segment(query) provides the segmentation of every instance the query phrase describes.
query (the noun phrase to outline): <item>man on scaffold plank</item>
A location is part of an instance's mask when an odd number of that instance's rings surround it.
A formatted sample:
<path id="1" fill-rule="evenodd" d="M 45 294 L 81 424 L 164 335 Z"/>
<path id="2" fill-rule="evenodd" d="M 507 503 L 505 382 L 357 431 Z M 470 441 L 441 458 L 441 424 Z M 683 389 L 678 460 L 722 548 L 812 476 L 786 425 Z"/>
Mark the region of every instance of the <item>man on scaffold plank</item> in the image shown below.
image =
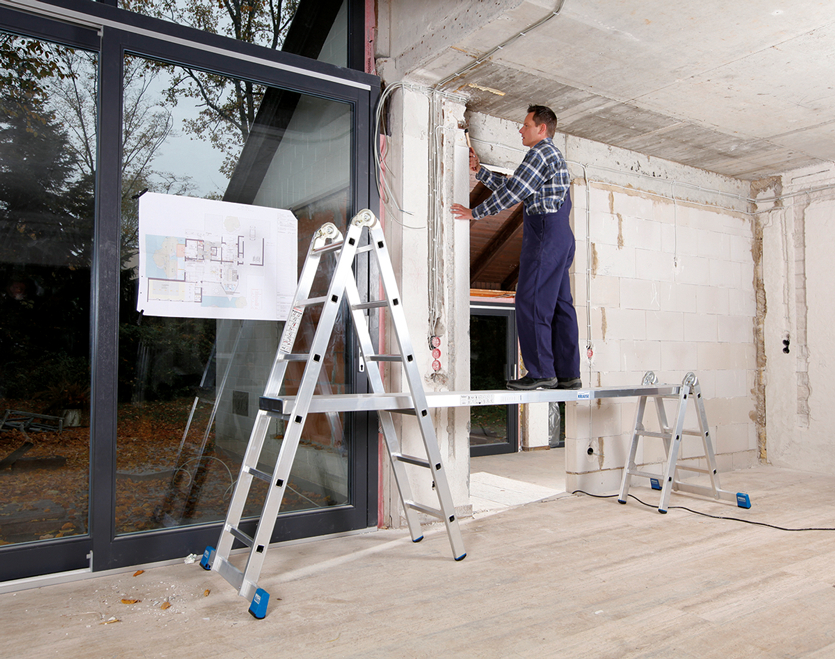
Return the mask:
<path id="1" fill-rule="evenodd" d="M 488 199 L 471 210 L 459 204 L 453 204 L 451 209 L 455 219 L 478 220 L 523 202 L 523 238 L 516 295 L 516 319 L 520 348 L 527 375 L 507 382 L 507 388 L 517 390 L 552 389 L 579 389 L 582 385 L 580 376 L 577 320 L 570 289 L 569 270 L 574 258 L 575 240 L 569 222 L 571 203 L 569 195 L 570 177 L 564 158 L 553 142 L 557 121 L 555 113 L 547 106 L 531 105 L 520 131 L 522 144 L 530 149 L 512 176 L 506 177 L 483 168 L 474 150 L 470 147 L 470 166 L 480 181 L 494 192 Z"/>

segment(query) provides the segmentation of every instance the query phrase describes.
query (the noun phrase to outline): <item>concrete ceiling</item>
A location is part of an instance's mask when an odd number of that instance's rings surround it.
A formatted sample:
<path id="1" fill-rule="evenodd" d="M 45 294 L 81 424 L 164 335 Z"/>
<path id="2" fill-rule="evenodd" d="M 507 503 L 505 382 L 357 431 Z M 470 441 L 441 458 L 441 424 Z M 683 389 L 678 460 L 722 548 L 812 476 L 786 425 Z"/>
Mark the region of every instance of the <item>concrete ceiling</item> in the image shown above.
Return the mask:
<path id="1" fill-rule="evenodd" d="M 408 5 L 409 15 L 391 27 L 399 77 L 407 76 L 469 95 L 468 109 L 520 122 L 525 108 L 530 102 L 549 104 L 557 113 L 562 132 L 741 179 L 754 180 L 835 159 L 835 0 L 701 0 L 695 3 L 664 0 L 502 0 L 459 2 L 393 2 L 391 7 Z M 558 10 L 546 23 L 526 32 L 528 27 Z M 509 40 L 505 46 L 475 66 L 491 49 Z M 427 25 L 416 35 L 414 24 Z"/>

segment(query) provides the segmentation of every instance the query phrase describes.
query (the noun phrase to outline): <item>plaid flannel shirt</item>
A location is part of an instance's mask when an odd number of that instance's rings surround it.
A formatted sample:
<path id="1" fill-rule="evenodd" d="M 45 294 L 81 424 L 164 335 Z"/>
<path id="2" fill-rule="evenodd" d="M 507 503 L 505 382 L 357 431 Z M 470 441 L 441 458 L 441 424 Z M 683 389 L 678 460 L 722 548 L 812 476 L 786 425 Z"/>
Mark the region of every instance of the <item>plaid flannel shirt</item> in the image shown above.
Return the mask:
<path id="1" fill-rule="evenodd" d="M 529 149 L 521 163 L 512 176 L 508 177 L 489 171 L 482 166 L 475 177 L 495 192 L 490 198 L 472 209 L 473 218 L 477 220 L 490 215 L 494 215 L 523 201 L 525 211 L 530 215 L 557 212 L 562 204 L 570 184 L 570 177 L 564 158 L 550 138 L 545 138 Z"/>

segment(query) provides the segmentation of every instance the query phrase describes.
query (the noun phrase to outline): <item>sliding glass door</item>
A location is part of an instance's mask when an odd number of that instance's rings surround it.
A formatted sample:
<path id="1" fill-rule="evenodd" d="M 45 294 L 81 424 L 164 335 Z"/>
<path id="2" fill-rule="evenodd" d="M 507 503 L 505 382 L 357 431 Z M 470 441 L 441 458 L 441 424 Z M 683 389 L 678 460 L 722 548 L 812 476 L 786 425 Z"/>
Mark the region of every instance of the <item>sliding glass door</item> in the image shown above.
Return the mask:
<path id="1" fill-rule="evenodd" d="M 31 34 L 0 31 L 0 287 L 0 547 L 16 564 L 0 572 L 24 577 L 37 572 L 39 563 L 46 560 L 55 570 L 86 566 L 89 551 L 91 346 L 90 341 L 92 267 L 94 247 L 96 131 L 86 136 L 76 131 L 78 112 L 86 112 L 96 122 L 97 41 L 93 33 L 20 16 L 18 26 L 31 28 Z M 93 91 L 90 104 L 83 107 L 77 103 L 77 89 L 90 83 Z"/>
<path id="2" fill-rule="evenodd" d="M 217 244 L 175 234 L 139 237 L 139 204 L 146 193 L 290 210 L 296 219 L 296 243 L 284 250 L 301 263 L 313 232 L 326 221 L 343 228 L 356 210 L 374 205 L 369 177 L 370 117 L 376 94 L 372 77 L 313 62 L 308 68 L 277 53 L 107 7 L 94 7 L 89 20 L 103 23 L 98 30 L 0 9 L 0 244 L 0 581 L 78 568 L 102 569 L 168 559 L 197 552 L 217 539 L 282 327 L 281 322 L 243 319 L 227 312 L 230 305 L 261 304 L 256 293 L 243 302 L 228 284 L 246 276 L 228 250 L 233 243 L 257 260 L 255 230 L 243 216 L 219 218 Z M 377 425 L 364 414 L 333 414 L 311 419 L 296 461 L 273 540 L 288 539 L 363 528 L 376 523 Z M 152 270 L 186 281 L 194 269 L 183 262 L 205 257 L 207 277 L 218 275 L 227 285 L 215 299 L 218 314 L 155 316 L 138 311 L 138 283 Z M 365 390 L 345 315 L 340 319 L 319 386 L 324 393 Z M 267 465 L 279 449 L 284 428 L 275 421 L 263 457 Z M 312 335 L 315 318 L 306 317 L 296 342 L 301 350 Z M 285 388 L 292 393 L 301 371 L 289 373 Z M 246 513 L 257 517 L 258 504 Z"/>

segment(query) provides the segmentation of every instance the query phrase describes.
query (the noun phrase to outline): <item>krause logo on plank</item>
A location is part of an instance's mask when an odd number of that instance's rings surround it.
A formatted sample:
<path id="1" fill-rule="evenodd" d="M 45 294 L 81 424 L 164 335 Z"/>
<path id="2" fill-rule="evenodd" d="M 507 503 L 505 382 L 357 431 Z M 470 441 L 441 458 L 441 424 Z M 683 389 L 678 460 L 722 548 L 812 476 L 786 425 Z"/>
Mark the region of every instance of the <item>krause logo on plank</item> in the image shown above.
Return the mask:
<path id="1" fill-rule="evenodd" d="M 578 392 L 577 393 L 577 400 L 589 400 L 590 398 L 590 392 L 586 391 L 580 391 Z"/>

